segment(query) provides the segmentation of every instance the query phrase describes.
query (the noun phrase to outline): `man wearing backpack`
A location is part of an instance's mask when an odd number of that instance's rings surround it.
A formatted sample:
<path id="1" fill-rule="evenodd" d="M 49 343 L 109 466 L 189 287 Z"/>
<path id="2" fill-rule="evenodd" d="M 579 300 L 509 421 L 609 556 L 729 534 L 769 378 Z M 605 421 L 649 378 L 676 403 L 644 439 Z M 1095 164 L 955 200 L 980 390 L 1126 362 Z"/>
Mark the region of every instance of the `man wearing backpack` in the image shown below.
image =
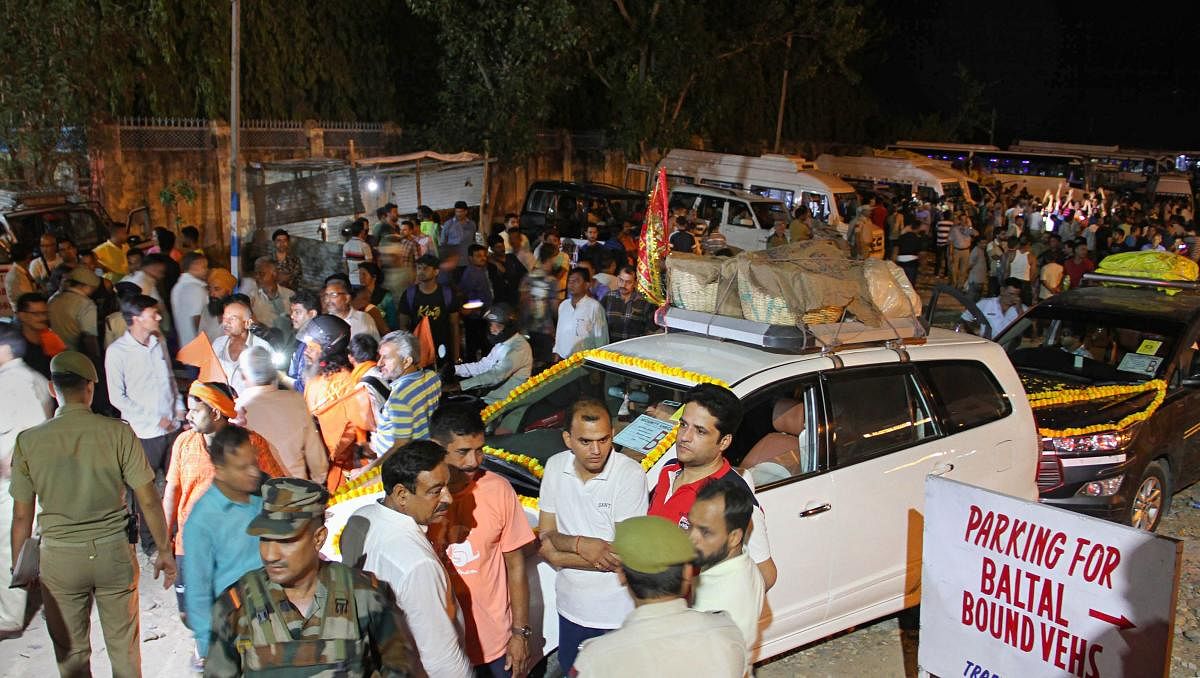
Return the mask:
<path id="1" fill-rule="evenodd" d="M 408 288 L 399 300 L 399 313 L 408 320 L 401 322 L 413 332 L 423 318 L 428 318 L 432 337 L 435 347 L 444 347 L 444 352 L 437 350 L 437 366 L 456 363 L 460 356 L 461 330 L 458 305 L 453 291 L 449 286 L 440 284 L 437 279 L 440 263 L 438 257 L 427 253 L 416 261 L 416 283 Z"/>

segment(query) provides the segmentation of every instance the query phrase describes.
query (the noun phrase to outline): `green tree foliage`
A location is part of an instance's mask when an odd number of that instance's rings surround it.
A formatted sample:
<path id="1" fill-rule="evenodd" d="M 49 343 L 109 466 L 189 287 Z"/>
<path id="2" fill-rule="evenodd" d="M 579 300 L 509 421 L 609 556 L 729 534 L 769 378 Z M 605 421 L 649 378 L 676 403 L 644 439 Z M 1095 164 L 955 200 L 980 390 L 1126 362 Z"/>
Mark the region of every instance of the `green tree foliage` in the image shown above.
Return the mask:
<path id="1" fill-rule="evenodd" d="M 99 0 L 85 3 L 74 0 L 41 0 L 37 2 L 0 2 L 0 21 L 5 27 L 6 48 L 0 51 L 0 140 L 7 148 L 3 167 L 4 175 L 21 186 L 39 186 L 49 184 L 60 156 L 81 150 L 82 132 L 96 110 L 125 104 L 123 93 L 130 86 L 132 75 L 128 70 L 113 70 L 100 55 L 128 53 L 132 49 L 130 28 L 136 20 L 129 12 L 131 3 L 114 0 Z"/>
<path id="2" fill-rule="evenodd" d="M 520 2 L 497 2 L 486 0 L 406 0 L 416 15 L 433 22 L 443 55 L 438 71 L 442 80 L 436 95 L 437 114 L 431 126 L 433 139 L 448 146 L 479 151 L 486 140 L 492 152 L 504 156 L 521 155 L 533 148 L 536 130 L 550 118 L 556 94 L 568 89 L 579 80 L 571 64 L 570 54 L 579 39 L 581 18 L 570 0 L 524 0 Z"/>

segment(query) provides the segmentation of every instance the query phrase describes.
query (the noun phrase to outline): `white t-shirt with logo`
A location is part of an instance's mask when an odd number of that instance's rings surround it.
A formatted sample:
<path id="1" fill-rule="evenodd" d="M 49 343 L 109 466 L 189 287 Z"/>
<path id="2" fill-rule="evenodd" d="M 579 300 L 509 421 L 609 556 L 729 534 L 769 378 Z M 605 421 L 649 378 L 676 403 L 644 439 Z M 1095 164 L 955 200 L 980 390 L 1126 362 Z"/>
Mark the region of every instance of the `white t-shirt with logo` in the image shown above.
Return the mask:
<path id="1" fill-rule="evenodd" d="M 610 542 L 614 539 L 616 523 L 631 517 L 646 515 L 648 508 L 645 473 L 639 464 L 623 454 L 613 451 L 601 473 L 583 483 L 577 474 L 574 456 L 570 449 L 552 456 L 546 464 L 540 491 L 539 507 L 541 511 L 555 515 L 557 530 L 560 534 L 598 538 Z M 618 628 L 634 606 L 632 598 L 615 573 L 565 568 L 558 571 L 556 578 L 557 611 L 565 618 L 574 623 L 588 628 L 605 629 Z"/>

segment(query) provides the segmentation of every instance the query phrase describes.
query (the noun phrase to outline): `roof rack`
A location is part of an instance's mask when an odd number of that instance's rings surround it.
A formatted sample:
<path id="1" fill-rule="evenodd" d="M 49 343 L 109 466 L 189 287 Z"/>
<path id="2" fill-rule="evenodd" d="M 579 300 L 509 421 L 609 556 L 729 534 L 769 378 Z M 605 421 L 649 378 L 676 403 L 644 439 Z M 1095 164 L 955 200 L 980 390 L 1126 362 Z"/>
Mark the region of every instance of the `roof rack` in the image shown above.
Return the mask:
<path id="1" fill-rule="evenodd" d="M 906 343 L 919 343 L 924 340 L 925 329 L 916 318 L 888 318 L 882 327 L 872 327 L 857 321 L 798 326 L 776 325 L 673 307 L 668 307 L 661 321 L 668 331 L 687 332 L 776 351 L 792 353 L 829 352 L 871 344 Z"/>
<path id="2" fill-rule="evenodd" d="M 1140 287 L 1175 289 L 1193 291 L 1200 290 L 1200 282 L 1190 281 L 1161 280 L 1157 279 L 1094 273 L 1085 273 L 1082 278 L 1083 282 L 1116 283 Z"/>

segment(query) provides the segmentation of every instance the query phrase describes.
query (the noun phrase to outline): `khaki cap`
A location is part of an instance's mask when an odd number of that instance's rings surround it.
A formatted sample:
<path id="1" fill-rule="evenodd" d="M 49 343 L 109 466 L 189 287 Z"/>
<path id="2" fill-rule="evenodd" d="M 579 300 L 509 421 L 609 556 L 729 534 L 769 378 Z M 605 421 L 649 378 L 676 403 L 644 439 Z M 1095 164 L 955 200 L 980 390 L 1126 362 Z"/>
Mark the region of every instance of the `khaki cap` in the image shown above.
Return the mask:
<path id="1" fill-rule="evenodd" d="M 59 353 L 50 360 L 50 373 L 72 374 L 92 382 L 98 382 L 98 374 L 92 361 L 85 355 L 79 352 L 67 350 Z"/>
<path id="2" fill-rule="evenodd" d="M 642 516 L 627 519 L 616 524 L 612 549 L 620 558 L 623 566 L 641 573 L 654 574 L 663 572 L 672 566 L 693 562 L 698 556 L 686 532 L 677 524 L 658 516 Z"/>
<path id="3" fill-rule="evenodd" d="M 83 266 L 77 266 L 69 272 L 66 278 L 67 280 L 93 287 L 99 287 L 101 284 L 101 279 L 92 271 Z"/>

